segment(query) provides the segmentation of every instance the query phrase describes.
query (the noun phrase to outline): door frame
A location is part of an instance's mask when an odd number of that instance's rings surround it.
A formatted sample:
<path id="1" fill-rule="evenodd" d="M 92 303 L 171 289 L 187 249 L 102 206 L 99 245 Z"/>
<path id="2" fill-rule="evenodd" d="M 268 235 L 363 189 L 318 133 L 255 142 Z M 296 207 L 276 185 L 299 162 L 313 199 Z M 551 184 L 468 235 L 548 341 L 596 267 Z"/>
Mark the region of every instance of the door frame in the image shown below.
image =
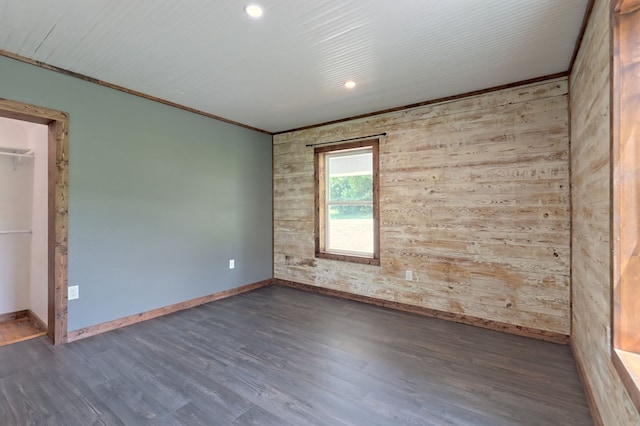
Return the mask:
<path id="1" fill-rule="evenodd" d="M 48 199 L 48 272 L 48 335 L 54 345 L 66 343 L 68 330 L 67 321 L 68 251 L 68 138 L 69 118 L 68 114 L 64 112 L 0 98 L 0 117 L 8 118 L 48 125 L 48 154 L 47 169 L 48 181 L 47 185 Z"/>

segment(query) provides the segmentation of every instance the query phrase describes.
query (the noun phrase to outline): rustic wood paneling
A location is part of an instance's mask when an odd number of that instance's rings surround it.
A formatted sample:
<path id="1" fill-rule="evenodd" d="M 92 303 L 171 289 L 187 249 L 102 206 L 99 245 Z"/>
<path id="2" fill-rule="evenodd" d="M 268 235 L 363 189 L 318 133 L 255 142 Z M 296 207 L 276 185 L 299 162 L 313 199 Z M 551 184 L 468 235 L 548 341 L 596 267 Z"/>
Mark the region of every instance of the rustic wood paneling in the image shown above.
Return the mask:
<path id="1" fill-rule="evenodd" d="M 409 312 L 428 317 L 440 319 L 508 333 L 537 339 L 555 343 L 568 344 L 569 340 L 568 335 L 534 329 L 472 317 L 464 315 L 445 312 L 430 309 L 407 304 L 383 300 L 316 286 L 289 281 L 281 280 L 274 280 L 275 284 L 331 296 L 360 302 L 405 312 Z"/>
<path id="2" fill-rule="evenodd" d="M 569 287 L 569 195 L 567 78 L 558 78 L 463 98 L 274 136 L 274 277 L 324 288 L 422 308 L 564 335 L 569 335 L 570 292 Z M 364 136 L 383 132 L 388 134 L 380 139 L 380 266 L 360 265 L 314 258 L 314 181 L 313 150 L 307 144 Z M 414 281 L 405 281 L 405 270 L 413 271 Z"/>
<path id="3" fill-rule="evenodd" d="M 48 186 L 48 259 L 48 277 L 49 281 L 48 294 L 48 324 L 53 324 L 53 327 L 49 326 L 48 336 L 57 344 L 66 342 L 68 327 L 68 307 L 67 303 L 68 271 L 68 206 L 69 200 L 68 169 L 69 165 L 68 150 L 68 118 L 64 120 L 57 120 L 49 124 L 48 139 L 48 173 L 49 177 Z"/>
<path id="4" fill-rule="evenodd" d="M 569 343 L 576 365 L 578 373 L 584 389 L 591 416 L 593 420 L 594 426 L 604 426 L 602 422 L 602 416 L 600 413 L 599 408 L 595 400 L 594 394 L 589 386 L 588 372 L 585 369 L 585 364 L 582 359 L 580 353 L 576 350 L 574 341 L 570 339 Z"/>
<path id="5" fill-rule="evenodd" d="M 610 425 L 630 425 L 640 424 L 640 417 L 629 397 L 611 361 L 610 333 L 611 315 L 611 293 L 612 289 L 610 251 L 610 210 L 611 206 L 610 187 L 611 136 L 610 131 L 610 1 L 596 1 L 570 79 L 572 216 L 572 296 L 573 302 L 572 343 L 580 369 L 585 372 L 585 386 L 597 408 L 593 413 L 596 423 Z"/>
<path id="6" fill-rule="evenodd" d="M 292 129 L 286 131 L 274 132 L 275 135 L 321 127 L 344 122 L 400 111 L 436 104 L 439 104 L 455 100 L 476 96 L 509 88 L 531 84 L 556 78 L 568 76 L 568 71 L 557 73 L 515 82 L 493 87 L 454 95 L 401 106 L 353 116 L 349 117 Z"/>

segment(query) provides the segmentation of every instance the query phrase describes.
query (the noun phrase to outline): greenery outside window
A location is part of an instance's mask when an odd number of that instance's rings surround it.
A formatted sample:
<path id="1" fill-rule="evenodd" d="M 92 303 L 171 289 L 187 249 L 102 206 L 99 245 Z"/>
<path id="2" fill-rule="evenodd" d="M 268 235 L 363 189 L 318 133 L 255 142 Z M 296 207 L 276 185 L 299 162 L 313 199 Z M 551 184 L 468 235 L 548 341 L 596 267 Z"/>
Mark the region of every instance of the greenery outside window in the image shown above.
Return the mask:
<path id="1" fill-rule="evenodd" d="M 316 210 L 316 231 L 315 235 L 316 257 L 379 265 L 379 233 L 378 168 L 378 140 L 376 139 L 315 148 Z"/>

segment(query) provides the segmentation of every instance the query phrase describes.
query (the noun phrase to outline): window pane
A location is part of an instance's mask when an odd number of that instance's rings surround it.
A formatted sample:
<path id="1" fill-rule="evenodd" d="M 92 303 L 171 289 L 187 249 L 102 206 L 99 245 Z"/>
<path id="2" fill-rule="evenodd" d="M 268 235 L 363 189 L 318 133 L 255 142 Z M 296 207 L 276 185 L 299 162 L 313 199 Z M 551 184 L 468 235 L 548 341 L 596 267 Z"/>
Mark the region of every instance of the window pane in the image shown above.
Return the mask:
<path id="1" fill-rule="evenodd" d="M 328 251 L 341 251 L 373 254 L 373 238 L 374 234 L 373 223 L 373 209 L 371 205 L 329 205 L 329 216 L 327 230 L 327 247 Z"/>
<path id="2" fill-rule="evenodd" d="M 318 178 L 315 189 L 319 196 L 316 200 L 316 257 L 342 261 L 346 261 L 379 266 L 379 262 L 378 203 L 378 139 L 373 139 L 368 141 L 358 141 L 324 147 L 318 147 L 314 149 L 315 171 Z"/>
<path id="3" fill-rule="evenodd" d="M 372 153 L 370 151 L 357 153 L 329 155 L 327 157 L 327 165 L 328 183 L 329 189 L 328 194 L 329 202 L 334 201 L 373 201 Z"/>

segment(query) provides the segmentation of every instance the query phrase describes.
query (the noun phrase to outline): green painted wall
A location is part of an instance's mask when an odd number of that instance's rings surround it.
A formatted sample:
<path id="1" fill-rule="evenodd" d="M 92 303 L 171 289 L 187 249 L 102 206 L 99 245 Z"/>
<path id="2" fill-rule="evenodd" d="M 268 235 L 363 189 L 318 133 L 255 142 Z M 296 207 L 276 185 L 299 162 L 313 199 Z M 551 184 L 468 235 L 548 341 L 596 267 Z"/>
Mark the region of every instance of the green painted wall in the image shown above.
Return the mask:
<path id="1" fill-rule="evenodd" d="M 69 302 L 69 331 L 270 278 L 272 274 L 272 181 L 271 136 L 187 112 L 0 56 L 0 97 L 69 112 L 69 285 L 80 285 L 80 298 Z M 236 260 L 236 270 L 228 270 L 228 259 Z"/>

